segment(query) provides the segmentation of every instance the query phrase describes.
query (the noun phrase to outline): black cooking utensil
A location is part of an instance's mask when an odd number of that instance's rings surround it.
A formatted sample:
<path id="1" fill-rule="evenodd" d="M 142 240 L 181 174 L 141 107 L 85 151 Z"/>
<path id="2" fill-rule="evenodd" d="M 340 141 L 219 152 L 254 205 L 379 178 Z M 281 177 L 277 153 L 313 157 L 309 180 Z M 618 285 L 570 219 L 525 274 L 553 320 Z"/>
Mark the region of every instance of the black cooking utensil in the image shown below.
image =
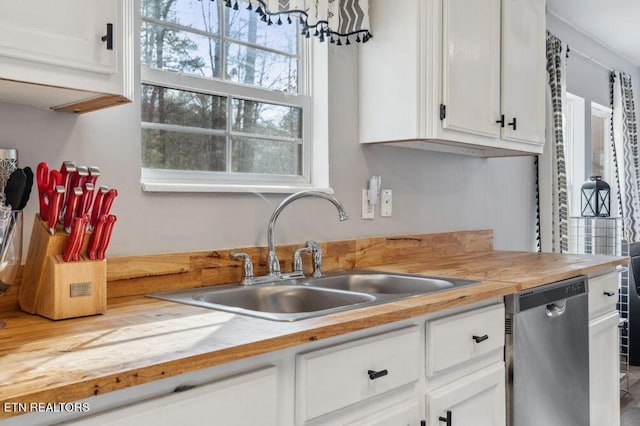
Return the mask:
<path id="1" fill-rule="evenodd" d="M 20 204 L 24 194 L 26 186 L 26 176 L 25 172 L 21 169 L 16 169 L 10 175 L 5 186 L 5 201 L 6 205 L 10 205 L 12 209 L 17 210 Z"/>
<path id="2" fill-rule="evenodd" d="M 34 173 L 30 167 L 25 167 L 23 170 L 26 176 L 26 183 L 22 198 L 16 210 L 23 210 L 28 202 L 33 185 L 34 177 Z"/>

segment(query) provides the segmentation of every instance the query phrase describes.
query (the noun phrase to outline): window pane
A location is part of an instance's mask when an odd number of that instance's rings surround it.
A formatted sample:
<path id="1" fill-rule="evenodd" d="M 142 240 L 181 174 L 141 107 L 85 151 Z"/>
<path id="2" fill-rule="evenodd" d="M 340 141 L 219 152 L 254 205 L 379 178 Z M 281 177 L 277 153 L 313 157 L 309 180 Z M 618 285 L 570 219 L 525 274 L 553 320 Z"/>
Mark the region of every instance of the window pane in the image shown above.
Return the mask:
<path id="1" fill-rule="evenodd" d="M 216 171 L 226 171 L 226 138 L 222 136 L 217 136 L 165 131 L 163 130 L 142 129 L 142 162 L 144 168 L 183 170 Z"/>
<path id="2" fill-rule="evenodd" d="M 143 17 L 148 17 L 173 23 L 217 34 L 220 30 L 219 25 L 220 20 L 218 14 L 219 10 L 217 2 L 212 1 L 194 0 L 141 0 L 141 13 Z"/>
<path id="3" fill-rule="evenodd" d="M 292 138 L 302 138 L 302 112 L 300 108 L 272 104 L 238 99 L 232 99 L 232 131 L 259 134 Z"/>
<path id="4" fill-rule="evenodd" d="M 226 43 L 227 79 L 232 82 L 254 85 L 276 91 L 297 93 L 297 59 L 292 57 L 234 43 Z"/>
<path id="5" fill-rule="evenodd" d="M 301 175 L 301 145 L 296 143 L 234 137 L 232 140 L 232 172 L 290 175 Z"/>
<path id="6" fill-rule="evenodd" d="M 174 89 L 151 85 L 143 84 L 141 93 L 142 111 L 142 122 L 163 123 L 205 128 L 226 130 L 227 98 L 218 96 Z"/>
<path id="7" fill-rule="evenodd" d="M 204 77 L 221 77 L 221 55 L 220 50 L 221 44 L 218 39 L 176 30 L 168 27 L 143 22 L 141 26 L 141 62 L 153 68 L 171 70 Z"/>
<path id="8" fill-rule="evenodd" d="M 253 11 L 246 10 L 246 4 L 240 4 L 239 10 L 234 10 L 230 8 L 225 8 L 225 16 L 229 24 L 226 30 L 227 37 L 257 45 L 264 46 L 268 46 L 269 48 L 293 54 L 297 53 L 297 40 L 298 28 L 296 23 L 288 24 L 286 16 L 280 18 L 284 20 L 282 25 L 277 25 L 278 16 L 271 17 L 275 25 L 268 25 L 260 20 L 260 16 L 255 11 L 255 7 Z M 293 22 L 298 22 L 294 18 Z"/>

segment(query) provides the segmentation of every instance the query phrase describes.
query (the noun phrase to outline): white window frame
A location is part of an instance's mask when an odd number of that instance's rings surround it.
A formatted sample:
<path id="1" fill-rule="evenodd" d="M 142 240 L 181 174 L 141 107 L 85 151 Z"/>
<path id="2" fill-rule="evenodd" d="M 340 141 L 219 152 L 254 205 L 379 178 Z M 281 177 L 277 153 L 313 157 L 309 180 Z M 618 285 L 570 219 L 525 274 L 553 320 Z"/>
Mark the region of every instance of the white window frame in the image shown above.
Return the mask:
<path id="1" fill-rule="evenodd" d="M 619 217 L 617 201 L 618 195 L 618 189 L 616 184 L 614 163 L 613 158 L 613 152 L 611 144 L 611 132 L 612 108 L 593 102 L 591 102 L 591 118 L 593 123 L 594 116 L 605 121 L 603 128 L 603 136 L 602 134 L 605 154 L 605 163 L 604 161 L 605 171 L 604 176 L 602 176 L 603 180 L 609 184 L 611 189 L 610 194 L 610 217 Z"/>
<path id="2" fill-rule="evenodd" d="M 322 43 L 299 36 L 299 47 L 300 55 L 298 84 L 300 96 L 214 79 L 200 77 L 177 72 L 169 72 L 156 69 L 140 64 L 140 83 L 204 93 L 221 96 L 226 96 L 303 108 L 302 135 L 302 176 L 292 176 L 240 173 L 231 174 L 223 172 L 167 170 L 141 168 L 141 185 L 144 192 L 238 192 L 291 193 L 306 189 L 313 189 L 333 192 L 329 185 L 328 142 L 328 43 Z M 141 128 L 161 128 L 169 130 L 173 126 L 153 123 L 145 123 L 141 122 Z M 209 134 L 234 135 L 229 129 L 220 131 L 200 129 Z M 139 32 L 143 19 L 138 12 L 136 26 Z M 140 43 L 139 33 L 136 41 Z"/>
<path id="3" fill-rule="evenodd" d="M 585 136 L 585 99 L 566 91 L 564 120 L 565 130 L 565 151 L 566 163 L 568 200 L 569 216 L 581 216 L 580 205 L 581 201 L 580 196 L 580 189 L 586 178 L 586 172 L 585 167 L 586 163 Z"/>

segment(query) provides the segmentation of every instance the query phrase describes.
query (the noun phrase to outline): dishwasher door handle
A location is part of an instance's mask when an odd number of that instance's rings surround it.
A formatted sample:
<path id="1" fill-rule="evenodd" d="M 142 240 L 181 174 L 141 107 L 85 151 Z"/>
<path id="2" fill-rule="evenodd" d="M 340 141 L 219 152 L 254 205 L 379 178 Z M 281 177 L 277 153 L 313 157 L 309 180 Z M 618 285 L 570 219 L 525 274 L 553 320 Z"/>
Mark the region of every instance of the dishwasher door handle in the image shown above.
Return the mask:
<path id="1" fill-rule="evenodd" d="M 558 317 L 564 314 L 566 310 L 567 304 L 567 300 L 565 299 L 563 300 L 551 303 L 546 305 L 546 315 L 549 317 Z"/>

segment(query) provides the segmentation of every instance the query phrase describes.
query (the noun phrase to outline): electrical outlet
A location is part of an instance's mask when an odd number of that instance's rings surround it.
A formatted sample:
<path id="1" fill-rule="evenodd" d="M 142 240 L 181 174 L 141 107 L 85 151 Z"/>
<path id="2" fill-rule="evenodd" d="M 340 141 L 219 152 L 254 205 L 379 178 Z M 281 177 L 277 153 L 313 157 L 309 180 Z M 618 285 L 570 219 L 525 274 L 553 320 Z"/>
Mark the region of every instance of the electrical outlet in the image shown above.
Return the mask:
<path id="1" fill-rule="evenodd" d="M 383 189 L 381 193 L 381 204 L 380 217 L 392 217 L 392 189 Z"/>
<path id="2" fill-rule="evenodd" d="M 369 204 L 368 194 L 368 190 L 363 188 L 362 193 L 362 219 L 367 220 L 373 220 L 375 217 L 375 212 L 374 207 Z"/>

